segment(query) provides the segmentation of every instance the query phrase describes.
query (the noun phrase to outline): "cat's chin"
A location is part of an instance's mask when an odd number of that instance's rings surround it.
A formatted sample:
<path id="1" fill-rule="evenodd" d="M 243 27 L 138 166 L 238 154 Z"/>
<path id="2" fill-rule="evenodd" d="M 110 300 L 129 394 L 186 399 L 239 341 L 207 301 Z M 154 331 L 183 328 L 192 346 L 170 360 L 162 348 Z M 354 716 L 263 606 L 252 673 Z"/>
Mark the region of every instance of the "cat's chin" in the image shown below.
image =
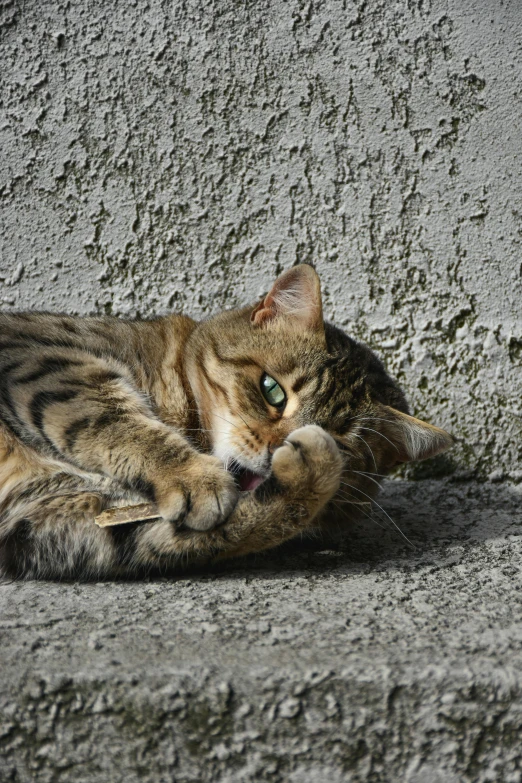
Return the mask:
<path id="1" fill-rule="evenodd" d="M 233 462 L 228 469 L 234 477 L 240 491 L 245 492 L 253 491 L 265 480 L 266 476 L 254 472 L 242 466 L 235 462 Z"/>

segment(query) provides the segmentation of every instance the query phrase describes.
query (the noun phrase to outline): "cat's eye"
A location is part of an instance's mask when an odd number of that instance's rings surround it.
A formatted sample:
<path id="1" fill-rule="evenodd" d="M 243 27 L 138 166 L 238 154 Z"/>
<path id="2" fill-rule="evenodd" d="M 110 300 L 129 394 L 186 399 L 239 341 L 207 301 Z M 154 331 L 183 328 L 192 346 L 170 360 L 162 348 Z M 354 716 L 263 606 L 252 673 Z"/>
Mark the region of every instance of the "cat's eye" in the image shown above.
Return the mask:
<path id="1" fill-rule="evenodd" d="M 284 391 L 274 378 L 265 373 L 264 373 L 261 379 L 261 391 L 264 397 L 269 404 L 281 410 L 286 403 L 286 395 Z"/>

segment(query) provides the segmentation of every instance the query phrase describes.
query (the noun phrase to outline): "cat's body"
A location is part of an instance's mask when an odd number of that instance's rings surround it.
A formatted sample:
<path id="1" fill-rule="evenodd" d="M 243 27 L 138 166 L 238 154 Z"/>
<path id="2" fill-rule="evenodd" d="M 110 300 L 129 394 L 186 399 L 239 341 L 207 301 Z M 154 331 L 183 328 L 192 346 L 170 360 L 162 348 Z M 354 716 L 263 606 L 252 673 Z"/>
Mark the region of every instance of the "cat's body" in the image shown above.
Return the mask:
<path id="1" fill-rule="evenodd" d="M 295 267 L 280 277 L 267 297 L 256 306 L 228 312 L 202 323 L 177 315 L 141 322 L 42 314 L 0 314 L 0 562 L 3 573 L 12 577 L 101 578 L 160 570 L 268 549 L 298 535 L 329 524 L 339 505 L 330 503 L 344 480 L 342 508 L 346 519 L 375 495 L 376 485 L 369 473 L 384 474 L 397 462 L 429 456 L 450 446 L 449 435 L 408 416 L 404 396 L 371 352 L 322 320 L 319 280 L 311 267 Z M 107 508 L 146 501 L 157 502 L 161 519 L 101 529 L 94 524 L 94 517 Z"/>

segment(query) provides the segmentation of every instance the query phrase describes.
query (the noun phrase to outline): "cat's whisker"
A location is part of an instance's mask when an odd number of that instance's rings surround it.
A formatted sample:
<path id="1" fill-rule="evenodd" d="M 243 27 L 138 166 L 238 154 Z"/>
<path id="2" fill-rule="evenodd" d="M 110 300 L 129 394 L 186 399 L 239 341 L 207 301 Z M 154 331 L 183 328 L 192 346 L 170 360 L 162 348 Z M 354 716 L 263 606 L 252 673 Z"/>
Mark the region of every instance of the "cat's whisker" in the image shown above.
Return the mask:
<path id="1" fill-rule="evenodd" d="M 337 499 L 338 498 L 342 498 L 344 502 L 350 502 L 354 505 L 363 506 L 368 505 L 366 506 L 370 506 L 369 502 L 367 501 L 360 501 L 353 499 L 352 500 L 353 496 L 343 495 L 339 490 L 336 494 Z M 347 500 L 350 499 L 350 501 Z"/>
<path id="2" fill-rule="evenodd" d="M 398 424 L 392 420 L 383 418 L 371 415 L 373 416 L 364 416 L 358 415 L 360 416 L 356 416 L 351 420 L 362 421 L 366 420 L 371 421 L 381 421 L 394 425 Z"/>
<path id="3" fill-rule="evenodd" d="M 239 411 L 236 411 L 237 414 L 243 422 L 249 431 L 250 433 L 251 431 L 251 430 L 249 426 Z"/>
<path id="4" fill-rule="evenodd" d="M 352 472 L 359 473 L 362 475 L 369 476 L 376 476 L 385 479 L 390 477 L 386 474 L 382 474 L 366 471 L 359 471 L 352 469 L 351 468 Z"/>
<path id="5" fill-rule="evenodd" d="M 343 441 L 337 436 L 334 433 L 332 436 L 341 452 L 349 452 L 351 456 L 355 456 L 355 454 L 352 447 Z"/>
<path id="6" fill-rule="evenodd" d="M 349 500 L 343 499 L 338 502 L 357 506 L 359 512 L 376 524 L 379 527 L 384 530 L 394 530 L 388 524 L 384 524 L 386 520 L 380 519 L 384 523 L 380 524 L 373 515 L 374 512 L 371 504 L 369 501 L 357 502 L 359 501 Z M 369 506 L 373 513 L 369 513 L 362 508 L 362 506 Z"/>
<path id="7" fill-rule="evenodd" d="M 399 449 L 396 444 L 392 442 L 389 438 L 382 433 L 378 431 L 363 425 L 361 429 L 367 430 L 373 432 L 383 438 L 387 441 L 398 451 L 399 451 Z"/>
<path id="8" fill-rule="evenodd" d="M 218 414 L 213 410 L 211 410 L 211 414 L 221 419 L 234 428 L 237 428 L 237 425 L 230 421 L 224 417 Z M 198 414 L 199 417 L 200 413 L 198 409 L 191 408 L 187 409 L 190 411 Z"/>
<path id="9" fill-rule="evenodd" d="M 366 497 L 372 502 L 381 510 L 394 526 L 398 531 L 403 538 L 409 543 L 412 548 L 417 549 L 417 548 L 408 538 L 399 527 L 391 517 L 379 503 L 357 487 L 347 484 L 350 488 L 354 490 L 359 492 Z"/>
<path id="10" fill-rule="evenodd" d="M 345 511 L 340 504 L 341 501 L 336 501 L 332 499 L 330 502 L 333 505 L 344 515 Z M 337 526 L 339 530 L 341 529 L 341 525 L 337 522 Z M 345 503 L 349 503 L 349 501 L 344 501 Z"/>
<path id="11" fill-rule="evenodd" d="M 372 505 L 367 502 L 361 503 L 351 500 L 342 500 L 337 502 L 335 501 L 331 501 L 340 511 L 344 513 L 344 511 L 339 505 L 339 503 L 343 503 L 352 505 L 358 507 L 358 513 L 362 513 L 365 517 L 375 524 L 381 529 L 386 531 L 390 529 L 388 526 L 379 523 L 371 514 L 367 513 L 364 509 L 360 508 L 361 505 Z"/>
<path id="12" fill-rule="evenodd" d="M 338 502 L 345 503 L 347 503 L 351 505 L 359 507 L 369 505 L 367 502 L 361 502 L 353 500 L 348 499 L 347 497 L 338 494 L 335 496 L 338 498 Z"/>
<path id="13" fill-rule="evenodd" d="M 349 495 L 345 490 L 339 489 L 336 494 L 336 497 L 340 497 L 339 496 L 348 498 L 352 499 L 354 504 L 361 505 L 371 505 L 370 501 L 366 500 L 364 501 L 360 501 L 354 498 L 353 495 Z"/>
<path id="14" fill-rule="evenodd" d="M 366 476 L 364 477 L 371 481 L 375 484 L 381 489 L 381 485 L 377 480 L 370 476 Z M 363 475 L 360 471 L 352 470 L 350 472 L 358 474 Z M 342 485 L 346 482 L 341 481 Z"/>
<path id="15" fill-rule="evenodd" d="M 226 422 L 235 429 L 237 429 L 237 425 L 222 416 L 221 416 L 213 411 L 212 410 L 212 415 L 222 419 L 222 420 Z M 252 430 L 243 417 L 239 411 L 236 411 L 237 414 L 243 422 L 249 433 L 253 435 L 253 431 Z"/>
<path id="16" fill-rule="evenodd" d="M 349 434 L 361 440 L 368 449 L 369 450 L 376 469 L 377 471 L 377 463 L 375 457 L 371 448 L 369 445 L 362 436 L 360 436 L 355 433 L 351 433 Z"/>
<path id="17" fill-rule="evenodd" d="M 230 421 L 224 417 L 218 414 L 215 411 L 211 411 L 211 415 L 212 415 L 224 421 L 232 427 L 237 429 L 237 425 Z"/>
<path id="18" fill-rule="evenodd" d="M 362 510 L 361 511 L 366 518 L 367 518 L 375 524 L 381 529 L 385 531 L 387 531 L 390 529 L 389 526 L 382 524 L 375 519 L 372 515 L 367 513 Z"/>

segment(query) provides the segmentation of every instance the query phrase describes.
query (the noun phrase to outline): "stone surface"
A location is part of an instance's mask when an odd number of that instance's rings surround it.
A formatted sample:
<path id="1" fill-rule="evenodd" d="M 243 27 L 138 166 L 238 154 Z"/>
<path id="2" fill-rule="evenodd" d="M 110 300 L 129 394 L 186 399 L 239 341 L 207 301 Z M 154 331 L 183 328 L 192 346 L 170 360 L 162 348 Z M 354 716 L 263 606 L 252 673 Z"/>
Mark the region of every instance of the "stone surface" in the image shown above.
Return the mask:
<path id="1" fill-rule="evenodd" d="M 388 482 L 380 503 L 416 548 L 412 550 L 381 511 L 352 530 L 345 542 L 327 550 L 300 549 L 221 567 L 218 571 L 144 583 L 0 583 L 1 684 L 0 693 L 0 780 L 21 783 L 90 783 L 149 782 L 202 783 L 262 781 L 312 783 L 351 781 L 426 783 L 518 783 L 522 778 L 522 543 L 521 489 L 500 484 L 470 485 L 445 481 Z"/>
<path id="2" fill-rule="evenodd" d="M 373 345 L 409 392 L 416 412 L 453 431 L 460 441 L 454 457 L 431 466 L 431 472 L 522 478 L 520 382 L 522 355 L 522 271 L 520 255 L 522 184 L 521 152 L 522 8 L 518 0 L 384 0 L 238 1 L 86 0 L 3 0 L 0 4 L 1 88 L 0 123 L 0 298 L 5 308 L 37 308 L 147 315 L 180 308 L 198 317 L 248 301 L 263 293 L 276 273 L 297 261 L 314 260 L 324 282 L 326 315 Z"/>

